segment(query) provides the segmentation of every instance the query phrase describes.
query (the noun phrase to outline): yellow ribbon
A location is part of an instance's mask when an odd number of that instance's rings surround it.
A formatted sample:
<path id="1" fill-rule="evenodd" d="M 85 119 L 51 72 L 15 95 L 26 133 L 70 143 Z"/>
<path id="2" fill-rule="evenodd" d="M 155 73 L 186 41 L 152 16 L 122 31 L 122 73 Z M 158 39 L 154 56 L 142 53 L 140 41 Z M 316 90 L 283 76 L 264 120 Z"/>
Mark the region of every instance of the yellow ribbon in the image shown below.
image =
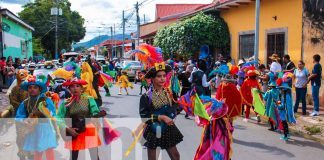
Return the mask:
<path id="1" fill-rule="evenodd" d="M 130 153 L 134 148 L 136 144 L 139 140 L 141 137 L 143 133 L 145 128 L 146 128 L 147 125 L 143 123 L 141 123 L 136 129 L 136 130 L 132 132 L 132 134 L 135 138 L 132 143 L 128 149 L 125 153 L 124 156 L 127 157 L 128 157 Z M 137 133 L 139 129 L 140 129 L 139 133 L 136 135 L 136 131 Z"/>

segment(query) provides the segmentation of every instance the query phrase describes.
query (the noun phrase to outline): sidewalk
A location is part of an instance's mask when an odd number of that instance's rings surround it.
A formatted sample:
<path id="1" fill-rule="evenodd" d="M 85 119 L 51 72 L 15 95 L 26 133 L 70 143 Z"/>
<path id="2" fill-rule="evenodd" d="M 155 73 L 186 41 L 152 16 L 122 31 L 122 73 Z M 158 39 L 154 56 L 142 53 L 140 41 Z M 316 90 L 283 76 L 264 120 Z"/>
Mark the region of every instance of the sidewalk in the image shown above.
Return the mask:
<path id="1" fill-rule="evenodd" d="M 313 112 L 313 108 L 315 108 L 311 105 L 307 105 L 307 114 L 303 117 L 302 114 L 301 103 L 297 113 L 295 116 L 297 121 L 297 125 L 290 125 L 289 128 L 291 133 L 297 134 L 302 136 L 308 139 L 310 139 L 321 143 L 324 144 L 324 108 L 321 104 L 320 109 L 320 115 L 315 117 L 312 117 L 308 115 Z M 266 117 L 260 118 L 267 123 L 268 118 Z M 215 97 L 215 92 L 212 92 L 212 97 Z M 251 109 L 251 115 L 255 116 L 253 111 Z"/>
<path id="2" fill-rule="evenodd" d="M 306 116 L 302 116 L 301 114 L 301 110 L 295 115 L 297 122 L 297 124 L 296 125 L 292 125 L 291 124 L 290 129 L 294 131 L 294 133 L 304 136 L 306 138 L 314 140 L 324 144 L 324 109 L 322 106 L 320 109 L 320 116 L 311 117 L 308 113 Z M 307 112 L 311 113 L 313 110 L 313 106 L 308 105 L 307 108 Z"/>

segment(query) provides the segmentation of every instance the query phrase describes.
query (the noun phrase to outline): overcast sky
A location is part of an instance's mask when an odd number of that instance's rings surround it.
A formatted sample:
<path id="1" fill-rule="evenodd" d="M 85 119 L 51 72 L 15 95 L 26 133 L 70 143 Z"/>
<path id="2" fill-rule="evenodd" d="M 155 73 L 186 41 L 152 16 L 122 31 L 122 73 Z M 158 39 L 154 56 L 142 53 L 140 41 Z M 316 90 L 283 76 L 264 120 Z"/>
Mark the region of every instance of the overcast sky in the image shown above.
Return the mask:
<path id="1" fill-rule="evenodd" d="M 80 12 L 81 16 L 85 18 L 86 22 L 85 24 L 87 32 L 85 37 L 82 41 L 86 41 L 91 39 L 96 36 L 106 34 L 110 34 L 110 26 L 116 25 L 116 33 L 122 33 L 121 23 L 122 15 L 122 10 L 127 10 L 125 13 L 125 17 L 131 14 L 134 9 L 134 5 L 138 0 L 69 0 L 72 4 L 71 9 Z M 195 3 L 204 4 L 211 3 L 213 0 L 139 0 L 139 2 L 146 1 L 140 8 L 139 13 L 143 24 L 144 15 L 145 13 L 146 21 L 153 21 L 155 17 L 155 4 L 180 4 Z M 0 0 L 0 4 L 2 8 L 7 8 L 16 14 L 22 10 L 22 5 L 29 2 L 34 0 Z M 129 33 L 136 30 L 135 22 L 136 18 L 135 13 L 126 25 L 126 32 Z"/>

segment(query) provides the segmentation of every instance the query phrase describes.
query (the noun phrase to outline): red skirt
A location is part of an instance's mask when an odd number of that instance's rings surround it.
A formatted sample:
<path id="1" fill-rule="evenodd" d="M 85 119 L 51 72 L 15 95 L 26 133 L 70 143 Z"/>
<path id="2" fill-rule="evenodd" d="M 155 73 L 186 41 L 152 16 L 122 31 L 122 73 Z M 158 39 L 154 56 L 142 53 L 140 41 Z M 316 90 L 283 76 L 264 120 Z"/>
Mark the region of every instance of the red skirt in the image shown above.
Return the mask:
<path id="1" fill-rule="evenodd" d="M 98 133 L 97 129 L 94 124 L 87 124 L 86 126 L 86 130 L 78 135 L 74 140 L 65 142 L 65 148 L 69 149 L 70 150 L 83 150 L 97 147 L 101 145 L 101 142 Z"/>

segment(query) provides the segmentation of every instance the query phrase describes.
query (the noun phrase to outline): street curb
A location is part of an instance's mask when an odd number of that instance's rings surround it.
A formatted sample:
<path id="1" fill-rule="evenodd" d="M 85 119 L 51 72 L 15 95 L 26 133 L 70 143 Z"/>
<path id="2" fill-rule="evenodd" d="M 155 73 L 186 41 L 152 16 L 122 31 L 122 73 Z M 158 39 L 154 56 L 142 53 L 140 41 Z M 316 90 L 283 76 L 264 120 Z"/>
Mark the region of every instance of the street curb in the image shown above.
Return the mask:
<path id="1" fill-rule="evenodd" d="M 289 130 L 290 134 L 301 136 L 307 139 L 312 140 L 318 142 L 322 144 L 324 144 L 324 140 L 320 138 L 315 137 L 309 134 L 303 132 L 295 128 L 297 126 L 293 125 L 295 126 L 289 126 Z M 261 120 L 264 122 L 268 122 L 268 118 L 264 116 L 261 116 Z"/>
<path id="2" fill-rule="evenodd" d="M 304 132 L 298 130 L 293 126 L 289 126 L 290 133 L 304 137 L 304 138 L 318 142 L 322 144 L 324 144 L 324 140 L 320 138 L 318 138 L 306 133 L 302 133 Z"/>

